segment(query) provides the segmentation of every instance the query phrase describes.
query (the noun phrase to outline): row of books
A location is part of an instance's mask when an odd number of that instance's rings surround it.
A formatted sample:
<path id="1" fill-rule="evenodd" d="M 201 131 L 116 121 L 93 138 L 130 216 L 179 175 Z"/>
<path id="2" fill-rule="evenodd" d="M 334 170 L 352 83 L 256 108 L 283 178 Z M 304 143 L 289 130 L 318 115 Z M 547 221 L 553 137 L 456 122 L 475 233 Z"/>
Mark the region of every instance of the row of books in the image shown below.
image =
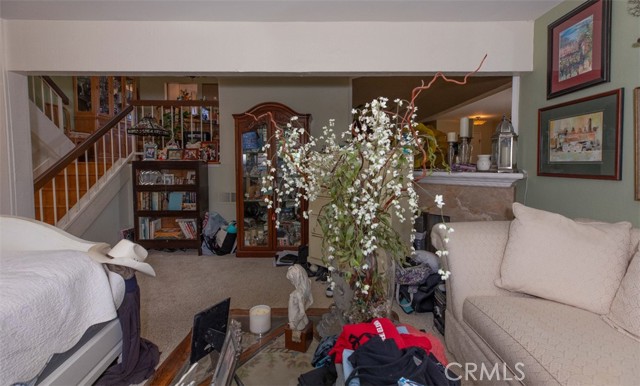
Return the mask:
<path id="1" fill-rule="evenodd" d="M 195 210 L 195 206 L 197 198 L 197 192 L 174 192 L 138 192 L 137 203 L 138 210 Z"/>
<path id="2" fill-rule="evenodd" d="M 179 225 L 182 232 L 185 236 L 185 238 L 190 239 L 196 239 L 197 235 L 197 228 L 196 219 L 176 219 L 175 221 Z"/>
<path id="3" fill-rule="evenodd" d="M 139 239 L 143 240 L 164 239 L 190 239 L 192 240 L 197 238 L 197 228 L 196 219 L 175 219 L 175 222 L 179 227 L 162 227 L 162 218 L 140 217 L 139 220 Z"/>

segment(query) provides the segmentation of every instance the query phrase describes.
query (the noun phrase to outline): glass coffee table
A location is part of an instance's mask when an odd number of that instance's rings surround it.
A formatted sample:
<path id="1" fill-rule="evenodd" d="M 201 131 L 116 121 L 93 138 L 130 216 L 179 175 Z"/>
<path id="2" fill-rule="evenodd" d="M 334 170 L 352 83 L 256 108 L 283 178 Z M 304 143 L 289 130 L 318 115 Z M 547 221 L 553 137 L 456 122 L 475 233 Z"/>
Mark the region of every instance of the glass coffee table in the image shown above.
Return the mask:
<path id="1" fill-rule="evenodd" d="M 241 325 L 241 351 L 235 367 L 235 373 L 246 373 L 245 368 L 250 362 L 259 360 L 261 355 L 272 354 L 274 343 L 278 340 L 283 340 L 286 326 L 288 322 L 288 308 L 271 308 L 271 329 L 260 337 L 249 332 L 249 309 L 230 309 L 230 318 L 238 321 Z M 153 377 L 149 380 L 148 385 L 173 385 L 177 383 L 189 366 L 189 359 L 191 348 L 191 331 L 190 331 L 181 342 L 168 356 L 157 369 Z M 309 308 L 306 312 L 311 322 L 315 325 L 329 310 L 325 308 Z M 210 385 L 212 381 L 213 371 L 197 378 L 202 379 L 197 385 Z M 315 350 L 313 344 L 307 351 Z M 309 370 L 313 367 L 309 364 Z M 265 351 L 267 347 L 271 348 Z"/>

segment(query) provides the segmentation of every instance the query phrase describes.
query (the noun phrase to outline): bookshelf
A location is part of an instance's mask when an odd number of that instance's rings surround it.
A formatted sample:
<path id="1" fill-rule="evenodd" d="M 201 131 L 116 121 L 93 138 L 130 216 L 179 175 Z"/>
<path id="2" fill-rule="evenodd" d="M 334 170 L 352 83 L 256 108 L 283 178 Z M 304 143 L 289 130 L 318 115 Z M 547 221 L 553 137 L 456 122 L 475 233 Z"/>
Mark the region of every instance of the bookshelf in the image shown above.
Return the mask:
<path id="1" fill-rule="evenodd" d="M 135 241 L 146 248 L 197 249 L 199 256 L 202 252 L 200 235 L 202 230 L 202 221 L 208 209 L 208 174 L 207 163 L 200 161 L 164 161 L 146 160 L 132 162 L 132 171 L 134 210 L 134 227 Z"/>

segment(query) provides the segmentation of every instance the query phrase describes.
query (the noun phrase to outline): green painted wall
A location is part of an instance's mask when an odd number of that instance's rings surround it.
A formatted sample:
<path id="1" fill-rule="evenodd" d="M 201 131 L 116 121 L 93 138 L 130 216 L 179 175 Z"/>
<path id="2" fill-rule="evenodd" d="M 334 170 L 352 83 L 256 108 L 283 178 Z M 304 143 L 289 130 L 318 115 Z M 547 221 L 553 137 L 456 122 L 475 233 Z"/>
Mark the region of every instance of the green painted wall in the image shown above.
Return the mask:
<path id="1" fill-rule="evenodd" d="M 627 1 L 612 0 L 611 59 L 611 77 L 609 82 L 578 91 L 549 100 L 546 99 L 547 48 L 547 26 L 583 3 L 582 1 L 565 1 L 553 9 L 535 22 L 534 43 L 534 71 L 523 75 L 520 89 L 519 142 L 519 165 L 528 172 L 527 187 L 522 183 L 518 189 L 518 201 L 532 207 L 559 213 L 569 217 L 591 218 L 606 221 L 631 221 L 635 227 L 640 227 L 640 201 L 634 201 L 634 152 L 633 89 L 640 86 L 640 48 L 632 48 L 632 44 L 640 37 L 640 18 L 634 17 L 627 13 Z M 537 176 L 538 109 L 616 89 L 624 87 L 622 163 L 622 179 L 617 181 Z"/>

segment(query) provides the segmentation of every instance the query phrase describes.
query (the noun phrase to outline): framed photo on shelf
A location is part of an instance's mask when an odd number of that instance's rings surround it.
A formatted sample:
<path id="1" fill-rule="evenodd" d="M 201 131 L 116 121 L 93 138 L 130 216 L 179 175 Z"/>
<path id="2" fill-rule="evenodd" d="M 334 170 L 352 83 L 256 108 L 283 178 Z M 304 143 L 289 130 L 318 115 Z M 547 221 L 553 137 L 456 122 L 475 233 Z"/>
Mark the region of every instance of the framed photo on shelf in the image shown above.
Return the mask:
<path id="1" fill-rule="evenodd" d="M 553 98 L 608 81 L 610 77 L 611 6 L 612 0 L 589 0 L 554 22 L 548 26 L 547 79 L 547 99 Z"/>
<path id="2" fill-rule="evenodd" d="M 180 160 L 182 159 L 183 151 L 182 149 L 176 148 L 168 148 L 167 151 L 167 159 L 170 160 Z"/>
<path id="3" fill-rule="evenodd" d="M 186 184 L 195 184 L 196 180 L 196 172 L 193 170 L 188 170 L 186 176 Z"/>
<path id="4" fill-rule="evenodd" d="M 163 174 L 163 184 L 166 185 L 173 185 L 175 181 L 174 175 L 172 174 Z"/>
<path id="5" fill-rule="evenodd" d="M 205 141 L 201 142 L 200 154 L 200 158 L 204 161 L 210 163 L 215 163 L 219 162 L 218 145 L 217 139 L 212 141 Z"/>
<path id="6" fill-rule="evenodd" d="M 186 160 L 199 160 L 199 149 L 197 148 L 188 148 L 183 150 L 183 159 Z"/>
<path id="7" fill-rule="evenodd" d="M 640 201 L 640 87 L 635 87 L 633 96 L 634 122 L 634 138 L 635 148 L 634 159 L 635 171 L 634 175 L 635 185 L 635 200 Z"/>
<path id="8" fill-rule="evenodd" d="M 143 160 L 156 160 L 157 156 L 157 146 L 155 143 L 149 142 L 150 143 L 145 143 L 143 148 L 144 150 Z"/>
<path id="9" fill-rule="evenodd" d="M 539 109 L 538 116 L 538 160 L 537 175 L 542 176 L 621 180 L 621 145 L 623 88 L 615 90 L 568 102 Z"/>

